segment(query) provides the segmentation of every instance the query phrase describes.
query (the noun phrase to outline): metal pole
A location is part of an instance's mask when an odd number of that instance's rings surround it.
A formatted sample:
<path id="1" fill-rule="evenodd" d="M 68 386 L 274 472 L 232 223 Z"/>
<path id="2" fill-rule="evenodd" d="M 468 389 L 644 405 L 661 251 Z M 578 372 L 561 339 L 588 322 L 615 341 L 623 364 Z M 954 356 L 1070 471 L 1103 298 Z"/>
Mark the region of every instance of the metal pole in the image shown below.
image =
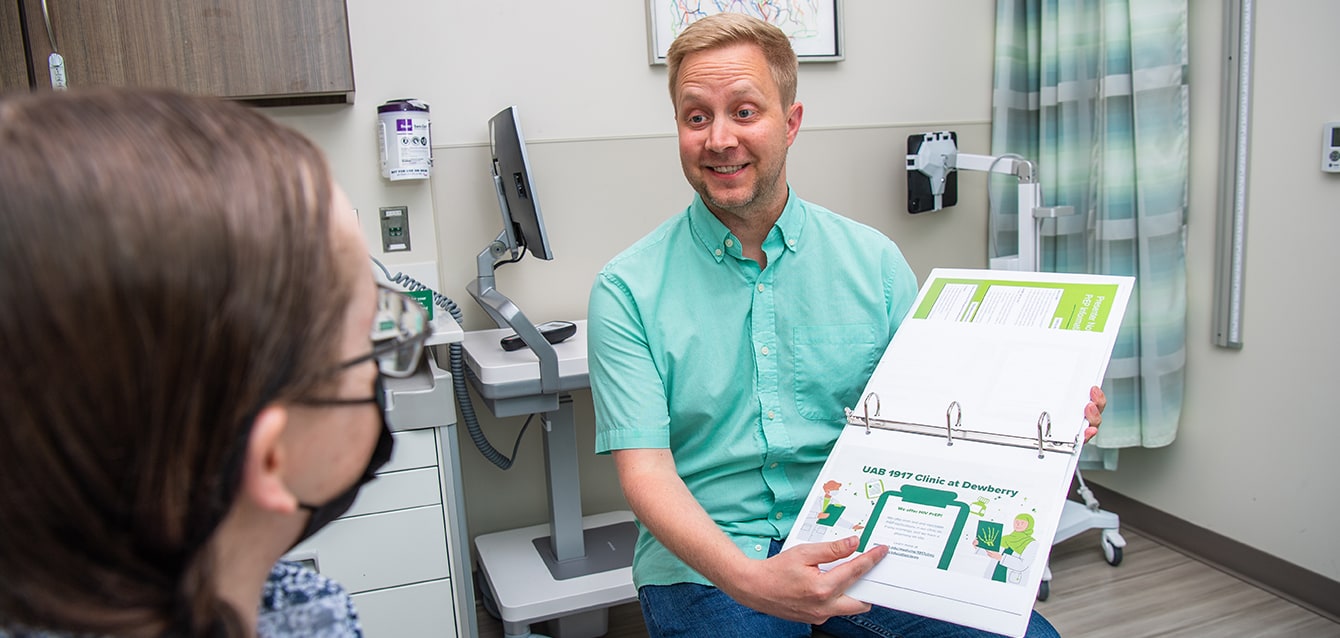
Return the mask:
<path id="1" fill-rule="evenodd" d="M 1225 52 L 1222 136 L 1221 140 L 1220 197 L 1218 209 L 1215 306 L 1214 315 L 1214 344 L 1221 347 L 1240 349 L 1243 345 L 1242 331 L 1249 159 L 1254 0 L 1229 0 L 1225 10 Z"/>

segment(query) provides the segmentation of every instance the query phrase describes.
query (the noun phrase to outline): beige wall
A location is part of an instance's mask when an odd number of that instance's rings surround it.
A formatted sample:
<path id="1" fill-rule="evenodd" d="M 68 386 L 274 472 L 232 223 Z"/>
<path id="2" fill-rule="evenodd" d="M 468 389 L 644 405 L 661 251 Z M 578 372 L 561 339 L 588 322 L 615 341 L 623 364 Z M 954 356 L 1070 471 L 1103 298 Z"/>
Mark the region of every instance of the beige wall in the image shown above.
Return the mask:
<path id="1" fill-rule="evenodd" d="M 475 273 L 475 256 L 499 231 L 497 206 L 487 174 L 486 119 L 509 104 L 519 106 L 555 261 L 527 260 L 500 270 L 497 284 L 534 320 L 583 318 L 591 278 L 608 257 L 687 204 L 690 193 L 679 172 L 663 67 L 646 64 L 645 2 L 599 0 L 578 14 L 557 3 L 441 3 L 430 0 L 348 0 L 358 96 L 353 106 L 277 109 L 269 112 L 321 142 L 362 218 L 375 255 L 379 250 L 374 219 L 377 206 L 410 205 L 414 252 L 387 255 L 388 263 L 437 262 L 442 289 L 465 309 L 467 330 L 491 327 L 463 288 Z M 1336 267 L 1321 262 L 1340 223 L 1340 179 L 1318 172 L 1320 122 L 1340 119 L 1340 92 L 1319 58 L 1340 12 L 1336 3 L 1258 3 L 1259 33 L 1245 349 L 1237 353 L 1210 347 L 1218 138 L 1220 8 L 1196 0 L 1192 15 L 1192 194 L 1188 243 L 1189 307 L 1188 389 L 1181 438 L 1169 448 L 1123 452 L 1120 471 L 1089 477 L 1153 506 L 1339 580 L 1330 538 L 1340 519 L 1326 499 L 1340 475 L 1328 461 L 1340 446 L 1340 437 L 1327 421 L 1324 380 L 1335 379 L 1336 330 L 1326 330 L 1337 305 L 1326 286 Z M 852 0 L 845 4 L 846 61 L 802 66 L 799 98 L 806 106 L 804 125 L 790 160 L 789 179 L 800 195 L 882 229 L 897 241 L 921 276 L 935 266 L 983 267 L 985 235 L 983 179 L 962 175 L 959 207 L 916 217 L 905 214 L 904 148 L 907 134 L 953 128 L 967 152 L 988 152 L 993 5 L 989 3 L 895 3 Z M 530 429 L 513 470 L 497 471 L 461 436 L 469 532 L 474 535 L 546 521 L 539 431 Z M 375 106 L 401 96 L 422 98 L 432 105 L 435 169 L 431 183 L 390 184 L 378 177 Z M 582 496 L 586 514 L 625 508 L 609 458 L 586 454 L 581 457 Z M 477 403 L 485 431 L 498 449 L 509 450 L 522 419 L 495 420 Z M 592 449 L 590 394 L 577 394 L 580 449 Z"/>

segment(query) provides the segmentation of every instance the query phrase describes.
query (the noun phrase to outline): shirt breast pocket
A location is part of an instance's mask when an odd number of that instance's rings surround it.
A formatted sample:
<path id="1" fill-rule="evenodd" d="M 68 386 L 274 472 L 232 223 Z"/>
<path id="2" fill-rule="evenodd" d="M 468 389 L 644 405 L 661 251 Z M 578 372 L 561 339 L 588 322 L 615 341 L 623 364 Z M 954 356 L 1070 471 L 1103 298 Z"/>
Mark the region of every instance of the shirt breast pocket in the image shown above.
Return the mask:
<path id="1" fill-rule="evenodd" d="M 875 326 L 867 324 L 795 327 L 793 340 L 795 392 L 795 402 L 798 413 L 804 418 L 817 421 L 839 421 L 843 419 L 843 409 L 854 405 L 873 371 L 885 342 L 878 339 Z"/>

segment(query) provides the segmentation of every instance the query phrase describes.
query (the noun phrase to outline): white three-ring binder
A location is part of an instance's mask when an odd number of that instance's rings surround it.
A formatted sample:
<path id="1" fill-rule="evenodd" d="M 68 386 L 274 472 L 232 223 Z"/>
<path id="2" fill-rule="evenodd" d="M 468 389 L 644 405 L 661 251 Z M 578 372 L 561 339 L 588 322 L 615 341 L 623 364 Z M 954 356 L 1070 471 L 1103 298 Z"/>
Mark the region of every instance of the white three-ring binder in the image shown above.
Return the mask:
<path id="1" fill-rule="evenodd" d="M 786 547 L 858 536 L 860 552 L 879 545 L 889 547 L 889 554 L 847 593 L 861 600 L 1008 635 L 1023 636 L 1082 444 L 1090 386 L 1101 385 L 1135 280 L 1128 277 L 977 270 L 937 269 L 931 273 L 855 405 L 847 408 L 843 430 L 788 537 Z"/>

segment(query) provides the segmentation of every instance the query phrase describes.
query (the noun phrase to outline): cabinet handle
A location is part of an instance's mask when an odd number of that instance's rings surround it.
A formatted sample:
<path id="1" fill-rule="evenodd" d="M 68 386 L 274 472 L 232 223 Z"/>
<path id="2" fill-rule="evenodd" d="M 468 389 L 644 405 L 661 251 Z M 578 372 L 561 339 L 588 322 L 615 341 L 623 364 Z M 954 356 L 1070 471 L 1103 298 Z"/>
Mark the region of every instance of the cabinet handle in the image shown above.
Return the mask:
<path id="1" fill-rule="evenodd" d="M 59 52 L 50 16 L 47 0 L 41 0 L 42 14 L 53 52 L 49 56 L 48 63 L 52 89 L 57 90 L 63 90 L 67 88 L 67 82 L 63 57 Z"/>

